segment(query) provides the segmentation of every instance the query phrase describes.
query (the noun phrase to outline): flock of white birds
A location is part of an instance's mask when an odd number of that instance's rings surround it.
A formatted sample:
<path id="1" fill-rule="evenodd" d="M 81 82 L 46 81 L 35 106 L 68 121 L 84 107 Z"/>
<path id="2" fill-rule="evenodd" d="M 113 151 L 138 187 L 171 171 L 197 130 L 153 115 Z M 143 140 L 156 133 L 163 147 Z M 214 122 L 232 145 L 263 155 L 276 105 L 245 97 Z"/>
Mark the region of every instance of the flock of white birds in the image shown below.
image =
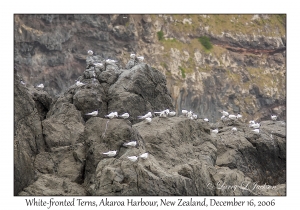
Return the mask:
<path id="1" fill-rule="evenodd" d="M 237 115 L 231 114 L 223 110 L 221 111 L 222 115 L 221 119 L 222 121 L 231 120 L 236 120 L 242 118 L 242 116 L 239 112 Z M 177 112 L 167 109 L 165 110 L 153 113 L 160 115 L 159 117 L 163 118 L 175 116 Z M 112 112 L 104 117 L 111 119 L 119 117 L 125 119 L 129 118 L 129 114 L 127 113 L 120 115 L 116 112 Z M 249 123 L 249 128 L 254 128 L 253 132 L 259 134 L 259 129 L 261 125 L 260 123 L 256 123 L 252 119 Z M 198 118 L 192 111 L 182 110 L 182 114 L 188 118 L 194 120 Z M 134 162 L 138 160 L 139 157 L 143 159 L 148 159 L 148 153 L 144 153 L 139 156 L 131 156 L 127 157 L 130 161 Z M 141 120 L 145 120 L 147 123 L 151 123 L 153 114 L 149 112 L 143 116 L 136 117 Z M 102 153 L 108 157 L 114 157 L 117 153 L 117 151 L 110 151 Z M 136 140 L 128 143 L 124 143 L 123 146 L 128 147 L 136 147 Z M 116 60 L 107 59 L 104 63 L 111 64 L 117 63 Z M 98 116 L 98 110 L 85 114 L 92 116 Z M 79 87 L 86 85 L 81 82 L 76 80 L 76 86 Z M 276 121 L 277 119 L 277 115 L 271 115 L 271 120 Z M 145 59 L 142 55 L 136 58 L 141 62 Z M 216 134 L 219 132 L 217 127 L 216 129 L 211 130 L 211 133 Z M 101 63 L 95 63 L 94 65 L 97 67 L 101 67 L 104 65 Z M 131 59 L 135 59 L 137 55 L 133 54 L 129 54 Z M 43 89 L 45 85 L 40 84 L 35 87 Z M 237 128 L 233 126 L 232 130 L 233 134 L 237 132 Z M 93 51 L 88 49 L 88 55 L 93 56 Z M 206 118 L 202 119 L 206 122 L 210 121 Z M 23 81 L 20 82 L 25 85 Z"/>
<path id="2" fill-rule="evenodd" d="M 139 159 L 137 158 L 145 159 L 143 160 L 147 159 L 149 154 L 147 152 L 145 153 L 144 153 L 138 156 L 129 156 L 127 157 L 130 161 L 135 162 Z M 113 157 L 116 156 L 117 152 L 117 150 L 113 150 L 115 151 L 109 151 L 101 154 L 107 155 L 105 156 L 109 157 Z M 134 147 L 138 144 L 137 143 L 136 141 L 130 141 L 132 142 L 124 143 L 123 146 L 128 148 L 129 147 Z"/>

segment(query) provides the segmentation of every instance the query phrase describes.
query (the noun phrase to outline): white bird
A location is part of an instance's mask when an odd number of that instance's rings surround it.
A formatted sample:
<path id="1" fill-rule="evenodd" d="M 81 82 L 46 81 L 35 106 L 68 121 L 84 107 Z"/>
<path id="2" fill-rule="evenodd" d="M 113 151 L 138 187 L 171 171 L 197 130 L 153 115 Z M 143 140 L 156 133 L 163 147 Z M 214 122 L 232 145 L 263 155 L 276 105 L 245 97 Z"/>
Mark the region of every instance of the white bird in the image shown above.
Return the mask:
<path id="1" fill-rule="evenodd" d="M 202 119 L 206 122 L 208 122 L 210 121 L 206 118 Z"/>
<path id="2" fill-rule="evenodd" d="M 186 110 L 182 110 L 182 114 L 187 115 L 188 111 Z"/>
<path id="3" fill-rule="evenodd" d="M 136 156 L 129 156 L 127 157 L 130 161 L 134 162 L 137 161 L 138 157 Z"/>
<path id="4" fill-rule="evenodd" d="M 174 111 L 172 111 L 167 114 L 170 116 L 175 116 L 176 114 L 176 112 Z"/>
<path id="5" fill-rule="evenodd" d="M 116 155 L 117 151 L 108 151 L 110 152 L 103 153 L 101 154 L 108 155 L 106 156 L 112 157 Z"/>
<path id="6" fill-rule="evenodd" d="M 25 84 L 22 80 L 20 81 L 22 85 L 26 85 Z"/>
<path id="7" fill-rule="evenodd" d="M 95 67 L 103 67 L 103 64 L 101 63 L 94 63 Z"/>
<path id="8" fill-rule="evenodd" d="M 274 121 L 276 121 L 277 117 L 276 115 L 271 115 L 271 119 Z"/>
<path id="9" fill-rule="evenodd" d="M 136 56 L 135 54 L 130 54 L 130 58 L 134 59 Z"/>
<path id="10" fill-rule="evenodd" d="M 145 118 L 145 120 L 147 123 L 151 123 L 152 119 L 153 118 L 148 117 L 150 118 Z"/>
<path id="11" fill-rule="evenodd" d="M 144 58 L 143 56 L 140 56 L 136 58 L 141 62 L 145 59 Z"/>
<path id="12" fill-rule="evenodd" d="M 252 132 L 259 133 L 259 129 L 255 129 L 251 131 L 254 131 Z"/>
<path id="13" fill-rule="evenodd" d="M 151 112 L 148 112 L 146 115 L 142 116 L 138 116 L 138 120 L 139 119 L 151 118 L 152 116 Z"/>
<path id="14" fill-rule="evenodd" d="M 218 132 L 218 128 L 215 129 L 210 132 L 217 134 Z"/>
<path id="15" fill-rule="evenodd" d="M 108 64 L 113 64 L 117 62 L 115 60 L 107 59 L 106 62 Z"/>
<path id="16" fill-rule="evenodd" d="M 248 126 L 256 129 L 260 128 L 261 124 L 260 123 L 254 123 L 256 124 L 251 124 Z"/>
<path id="17" fill-rule="evenodd" d="M 238 120 L 238 118 L 242 118 L 242 116 L 239 112 L 236 117 Z"/>
<path id="18" fill-rule="evenodd" d="M 117 112 L 112 112 L 109 114 L 104 116 L 110 118 L 111 119 L 115 117 L 118 117 Z"/>
<path id="19" fill-rule="evenodd" d="M 159 117 L 164 118 L 168 117 L 167 116 L 167 113 L 166 112 L 162 112 Z"/>
<path id="20" fill-rule="evenodd" d="M 237 116 L 235 115 L 229 115 L 228 117 L 231 119 L 237 119 Z"/>
<path id="21" fill-rule="evenodd" d="M 93 51 L 92 50 L 88 50 L 87 54 L 88 52 L 88 55 L 93 55 Z"/>
<path id="22" fill-rule="evenodd" d="M 222 112 L 221 112 L 223 116 L 228 116 L 229 114 L 229 113 L 223 110 Z"/>
<path id="23" fill-rule="evenodd" d="M 139 156 L 139 157 L 143 159 L 147 159 L 148 157 L 148 153 L 143 153 L 143 154 Z"/>
<path id="24" fill-rule="evenodd" d="M 234 128 L 233 126 L 232 131 L 234 134 L 237 130 L 237 128 L 235 127 Z"/>
<path id="25" fill-rule="evenodd" d="M 167 116 L 169 113 L 170 112 L 169 109 L 165 109 L 167 110 L 164 110 L 160 112 L 155 112 L 153 113 L 160 114 L 160 117 L 167 117 Z"/>
<path id="26" fill-rule="evenodd" d="M 132 142 L 124 143 L 123 146 L 130 146 L 135 147 L 136 145 L 136 141 L 130 141 Z"/>
<path id="27" fill-rule="evenodd" d="M 119 116 L 124 119 L 125 119 L 129 117 L 129 114 L 127 113 L 125 113 Z"/>
<path id="28" fill-rule="evenodd" d="M 79 81 L 76 81 L 76 86 L 80 87 L 84 85 L 85 85 L 85 84 Z"/>
<path id="29" fill-rule="evenodd" d="M 96 116 L 98 115 L 98 110 L 96 111 L 94 111 L 90 113 L 85 114 L 87 115 Z"/>
<path id="30" fill-rule="evenodd" d="M 43 89 L 44 87 L 44 85 L 42 84 L 38 85 L 37 86 L 37 87 Z"/>
<path id="31" fill-rule="evenodd" d="M 197 119 L 197 115 L 195 114 L 194 114 L 191 116 L 193 117 L 191 118 L 196 120 Z"/>
<path id="32" fill-rule="evenodd" d="M 188 119 L 189 118 L 192 118 L 193 114 L 192 110 L 191 112 L 190 110 L 187 114 Z"/>
<path id="33" fill-rule="evenodd" d="M 255 124 L 255 121 L 251 120 L 250 122 L 249 120 L 249 124 Z"/>

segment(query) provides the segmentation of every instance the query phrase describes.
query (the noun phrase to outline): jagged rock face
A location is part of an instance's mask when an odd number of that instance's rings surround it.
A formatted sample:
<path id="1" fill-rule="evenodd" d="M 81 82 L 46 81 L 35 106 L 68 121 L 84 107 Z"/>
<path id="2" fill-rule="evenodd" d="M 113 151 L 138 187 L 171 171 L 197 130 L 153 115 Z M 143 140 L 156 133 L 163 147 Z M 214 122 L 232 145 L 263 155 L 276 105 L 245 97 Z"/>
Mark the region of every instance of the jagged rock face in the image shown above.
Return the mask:
<path id="1" fill-rule="evenodd" d="M 282 151 L 286 151 L 286 141 L 285 126 L 284 122 L 262 121 L 259 134 L 254 133 L 252 128 L 249 127 L 243 123 L 237 122 L 234 123 L 229 127 L 221 123 L 219 126 L 219 131 L 217 149 L 218 147 L 218 157 L 216 163 L 219 166 L 225 166 L 233 169 L 237 169 L 243 172 L 247 176 L 259 184 L 265 184 L 274 185 L 286 183 L 286 158 Z M 237 133 L 233 133 L 231 129 L 234 125 L 237 129 Z"/>
<path id="2" fill-rule="evenodd" d="M 88 179 L 86 183 L 89 187 L 88 194 L 95 195 L 192 195 L 213 195 L 213 189 L 208 189 L 202 184 L 211 182 L 208 168 L 213 166 L 216 156 L 216 148 L 212 139 L 198 123 L 185 118 L 180 118 L 176 117 L 168 119 L 161 119 L 157 117 L 149 124 L 143 121 L 132 126 L 124 120 L 105 120 L 98 118 L 91 119 L 87 122 L 85 138 L 89 146 L 87 159 L 86 174 Z M 144 160 L 140 158 L 137 162 L 132 162 L 126 157 L 131 156 L 138 156 L 146 152 L 149 152 L 149 157 Z M 111 150 L 117 150 L 118 152 L 116 156 L 112 158 L 105 157 L 102 153 Z M 122 146 L 125 143 L 133 140 L 137 141 L 137 146 L 129 148 Z M 92 173 L 93 177 L 88 175 Z"/>
<path id="3" fill-rule="evenodd" d="M 31 185 L 25 188 L 19 195 L 22 196 L 82 196 L 86 195 L 86 192 L 84 188 L 78 184 L 72 182 L 67 178 L 63 178 L 53 175 L 48 174 L 44 174 L 44 175 L 39 176 L 38 180 Z"/>
<path id="4" fill-rule="evenodd" d="M 170 95 L 167 89 L 165 75 L 141 61 L 129 69 L 119 69 L 118 65 L 108 64 L 96 73 L 96 65 L 92 62 L 86 66 L 86 71 L 92 71 L 87 77 L 84 72 L 77 80 L 82 85 L 74 84 L 58 97 L 53 99 L 44 92 L 21 84 L 20 79 L 15 75 L 15 191 L 19 195 L 91 195 L 95 196 L 119 195 L 123 196 L 176 195 L 285 195 L 286 172 L 286 144 L 285 123 L 281 121 L 261 121 L 260 134 L 255 134 L 244 119 L 219 121 L 212 124 L 201 119 L 191 119 L 179 113 L 173 117 L 155 117 L 154 112 L 166 109 L 174 109 Z M 218 186 L 224 182 L 228 185 L 240 185 L 249 183 L 253 189 L 224 190 Z M 131 116 L 126 119 L 106 118 L 108 112 L 128 112 Z M 137 116 L 143 115 L 149 111 L 153 114 L 151 123 L 138 120 Z M 276 190 L 258 189 L 265 184 L 272 185 Z M 112 157 L 102 154 L 109 151 L 117 151 L 116 155 Z M 131 147 L 123 144 L 135 140 L 138 145 Z M 102 80 L 101 74 L 106 72 L 114 73 Z M 132 162 L 127 158 L 131 156 L 137 156 L 139 160 Z M 85 113 L 98 110 L 98 114 L 92 116 Z M 139 155 L 148 152 L 148 158 L 142 159 Z M 231 130 L 234 125 L 239 130 L 233 134 Z M 219 128 L 219 133 L 213 134 L 210 130 Z M 42 104 L 44 108 L 39 113 L 37 106 Z"/>
<path id="5" fill-rule="evenodd" d="M 108 105 L 108 111 L 110 112 L 118 109 L 120 114 L 126 112 L 130 113 L 130 118 L 134 122 L 138 122 L 136 116 L 143 115 L 149 112 L 153 112 L 157 110 L 163 110 L 168 109 L 173 110 L 174 108 L 171 97 L 166 87 L 166 80 L 163 74 L 157 70 L 151 67 L 146 64 L 138 64 L 129 70 L 125 70 L 121 73 L 117 82 L 108 89 L 109 100 Z"/>
<path id="6" fill-rule="evenodd" d="M 17 70 L 15 70 L 14 75 L 14 181 L 14 194 L 16 195 L 25 187 L 32 183 L 36 179 L 35 174 L 33 163 L 36 154 L 45 150 L 45 146 L 43 137 L 42 132 L 42 128 L 40 116 L 35 102 L 32 98 L 29 92 L 28 88 L 20 83 L 20 79 L 17 74 Z"/>
<path id="7" fill-rule="evenodd" d="M 52 96 L 65 91 L 84 70 L 86 65 L 87 50 L 93 49 L 94 56 L 119 60 L 120 69 L 124 69 L 130 58 L 131 53 L 144 56 L 145 60 L 161 72 L 166 75 L 168 89 L 173 100 L 173 104 L 177 111 L 184 109 L 191 109 L 200 116 L 207 117 L 212 121 L 217 121 L 221 115 L 218 111 L 223 110 L 242 113 L 247 120 L 255 119 L 268 120 L 271 114 L 277 114 L 281 120 L 285 120 L 286 94 L 286 55 L 285 18 L 281 15 L 181 15 L 49 15 L 15 15 L 15 63 L 22 65 L 22 72 L 25 82 L 35 85 L 44 82 L 45 88 Z M 202 36 L 209 36 L 214 47 L 207 52 L 197 39 Z M 99 79 L 102 83 L 111 77 L 110 85 L 116 81 L 117 75 L 110 77 L 113 73 L 105 72 Z M 160 40 L 156 32 L 160 31 L 164 33 Z"/>

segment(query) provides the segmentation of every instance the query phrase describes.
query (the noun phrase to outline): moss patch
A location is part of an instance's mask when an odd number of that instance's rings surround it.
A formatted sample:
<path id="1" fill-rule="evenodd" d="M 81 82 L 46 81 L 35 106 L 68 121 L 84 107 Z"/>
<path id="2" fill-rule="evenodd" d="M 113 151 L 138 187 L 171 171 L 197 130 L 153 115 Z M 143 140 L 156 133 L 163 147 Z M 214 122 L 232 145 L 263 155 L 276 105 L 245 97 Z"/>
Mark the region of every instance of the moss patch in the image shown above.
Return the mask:
<path id="1" fill-rule="evenodd" d="M 179 70 L 180 70 L 183 78 L 186 78 L 185 71 L 185 69 L 180 66 L 179 65 Z"/>

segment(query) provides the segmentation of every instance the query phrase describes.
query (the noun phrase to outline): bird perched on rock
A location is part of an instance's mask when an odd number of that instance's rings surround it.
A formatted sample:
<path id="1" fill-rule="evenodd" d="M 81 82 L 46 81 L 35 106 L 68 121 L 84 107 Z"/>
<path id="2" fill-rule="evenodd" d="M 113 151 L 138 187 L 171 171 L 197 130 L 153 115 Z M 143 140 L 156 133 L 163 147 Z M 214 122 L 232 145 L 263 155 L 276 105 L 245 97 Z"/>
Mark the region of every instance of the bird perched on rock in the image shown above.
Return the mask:
<path id="1" fill-rule="evenodd" d="M 44 85 L 42 84 L 38 85 L 37 86 L 37 87 L 43 89 L 44 87 Z"/>
<path id="2" fill-rule="evenodd" d="M 94 63 L 94 66 L 97 67 L 103 67 L 103 64 L 101 63 Z"/>
<path id="3" fill-rule="evenodd" d="M 277 116 L 275 115 L 271 115 L 271 119 L 274 121 L 278 120 L 277 119 Z"/>
<path id="4" fill-rule="evenodd" d="M 252 121 L 249 121 L 250 126 L 251 124 L 255 124 L 255 121 L 251 120 Z"/>
<path id="5" fill-rule="evenodd" d="M 187 114 L 188 119 L 189 118 L 192 118 L 193 114 L 192 110 L 191 112 L 190 110 Z"/>
<path id="6" fill-rule="evenodd" d="M 139 156 L 139 157 L 143 159 L 147 159 L 148 157 L 148 153 L 144 153 Z"/>
<path id="7" fill-rule="evenodd" d="M 260 128 L 261 124 L 260 123 L 254 123 L 256 124 L 251 124 L 248 126 L 256 129 Z"/>
<path id="8" fill-rule="evenodd" d="M 132 142 L 124 143 L 123 146 L 130 147 L 135 147 L 137 143 L 135 142 L 137 141 L 130 141 Z"/>
<path id="9" fill-rule="evenodd" d="M 176 112 L 174 111 L 172 111 L 168 113 L 168 116 L 175 116 L 176 114 Z"/>
<path id="10" fill-rule="evenodd" d="M 76 81 L 76 86 L 80 87 L 84 85 L 85 85 L 85 84 L 79 81 Z"/>
<path id="11" fill-rule="evenodd" d="M 221 110 L 222 115 L 224 116 L 228 116 L 229 114 L 229 113 L 223 110 L 222 112 Z"/>
<path id="12" fill-rule="evenodd" d="M 186 116 L 187 116 L 188 112 L 187 110 L 182 110 L 182 114 Z"/>
<path id="13" fill-rule="evenodd" d="M 237 119 L 237 116 L 235 115 L 229 115 L 228 118 L 233 120 Z"/>
<path id="14" fill-rule="evenodd" d="M 169 109 L 165 109 L 167 110 L 164 110 L 160 112 L 155 112 L 153 113 L 158 113 L 159 115 L 159 117 L 166 118 L 167 117 L 169 113 Z"/>
<path id="15" fill-rule="evenodd" d="M 129 156 L 127 157 L 130 161 L 134 162 L 137 161 L 138 157 L 136 156 Z"/>
<path id="16" fill-rule="evenodd" d="M 141 56 L 137 57 L 137 58 L 140 64 L 141 63 L 144 61 L 144 57 L 142 56 Z"/>
<path id="17" fill-rule="evenodd" d="M 218 132 L 218 128 L 215 129 L 210 132 L 217 134 Z"/>
<path id="18" fill-rule="evenodd" d="M 237 128 L 235 127 L 234 128 L 233 126 L 232 131 L 234 134 L 237 130 Z"/>
<path id="19" fill-rule="evenodd" d="M 111 65 L 116 63 L 117 61 L 110 59 L 108 59 L 104 62 L 107 64 L 111 64 Z"/>
<path id="20" fill-rule="evenodd" d="M 258 134 L 259 133 L 259 129 L 255 129 L 253 130 L 252 131 Z"/>
<path id="21" fill-rule="evenodd" d="M 221 116 L 221 120 L 224 121 L 226 120 L 226 116 L 222 115 L 224 116 Z"/>
<path id="22" fill-rule="evenodd" d="M 167 117 L 167 116 L 169 113 L 170 112 L 169 109 L 164 110 L 159 112 L 153 112 L 156 114 L 160 114 L 160 117 Z"/>
<path id="23" fill-rule="evenodd" d="M 20 83 L 23 85 L 25 85 L 25 84 L 21 79 Z"/>
<path id="24" fill-rule="evenodd" d="M 210 121 L 206 118 L 202 119 L 206 122 L 208 122 Z"/>
<path id="25" fill-rule="evenodd" d="M 193 114 L 191 119 L 195 119 L 196 120 L 197 119 L 197 115 L 195 114 Z"/>
<path id="26" fill-rule="evenodd" d="M 138 120 L 139 119 L 151 118 L 152 116 L 151 112 L 148 112 L 146 115 L 142 116 L 138 116 Z"/>
<path id="27" fill-rule="evenodd" d="M 84 114 L 86 115 L 97 116 L 98 114 L 98 110 L 94 111 L 90 113 Z"/>
<path id="28" fill-rule="evenodd" d="M 242 118 L 242 116 L 239 112 L 236 117 L 237 119 Z"/>
<path id="29" fill-rule="evenodd" d="M 117 151 L 109 151 L 105 153 L 101 153 L 103 154 L 109 156 L 107 157 L 112 157 L 116 155 Z"/>
<path id="30" fill-rule="evenodd" d="M 130 59 L 126 65 L 126 69 L 130 69 L 134 66 L 136 65 L 136 55 L 134 54 L 130 54 Z"/>
<path id="31" fill-rule="evenodd" d="M 127 119 L 129 116 L 129 114 L 127 113 L 125 113 L 119 116 L 120 117 L 124 119 Z"/>
<path id="32" fill-rule="evenodd" d="M 145 121 L 150 124 L 152 120 L 152 118 L 148 117 L 149 118 L 145 118 Z"/>
<path id="33" fill-rule="evenodd" d="M 104 116 L 111 119 L 115 117 L 119 117 L 118 116 L 117 112 L 112 112 L 109 114 Z"/>
<path id="34" fill-rule="evenodd" d="M 88 52 L 88 55 L 92 56 L 90 55 L 93 55 L 93 51 L 92 50 L 88 50 L 87 54 Z"/>

